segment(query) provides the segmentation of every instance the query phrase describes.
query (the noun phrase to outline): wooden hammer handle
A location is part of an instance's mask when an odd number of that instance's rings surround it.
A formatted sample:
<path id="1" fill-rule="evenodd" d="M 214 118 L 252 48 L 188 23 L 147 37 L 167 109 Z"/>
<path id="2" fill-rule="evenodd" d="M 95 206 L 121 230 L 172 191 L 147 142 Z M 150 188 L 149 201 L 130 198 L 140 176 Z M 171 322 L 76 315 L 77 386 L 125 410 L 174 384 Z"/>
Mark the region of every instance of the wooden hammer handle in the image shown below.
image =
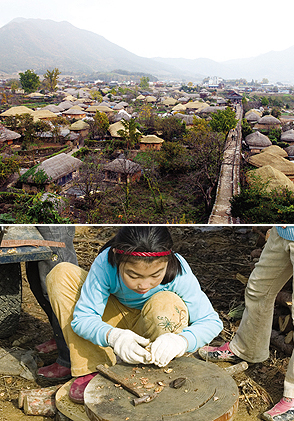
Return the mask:
<path id="1" fill-rule="evenodd" d="M 105 377 L 117 384 L 120 384 L 123 388 L 127 390 L 133 394 L 138 397 L 140 397 L 144 396 L 144 393 L 138 391 L 136 387 L 135 387 L 121 376 L 116 374 L 109 369 L 104 366 L 105 365 L 99 364 L 96 368 L 98 372 L 104 376 Z"/>

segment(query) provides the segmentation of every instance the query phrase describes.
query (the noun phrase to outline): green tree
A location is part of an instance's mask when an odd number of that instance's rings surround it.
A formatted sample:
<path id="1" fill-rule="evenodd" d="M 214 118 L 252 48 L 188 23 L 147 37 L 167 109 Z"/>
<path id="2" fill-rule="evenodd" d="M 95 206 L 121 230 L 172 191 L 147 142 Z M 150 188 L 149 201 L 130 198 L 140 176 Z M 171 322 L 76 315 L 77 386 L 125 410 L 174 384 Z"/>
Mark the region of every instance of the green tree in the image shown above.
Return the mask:
<path id="1" fill-rule="evenodd" d="M 150 81 L 149 77 L 143 76 L 140 78 L 140 82 L 139 86 L 143 89 L 149 89 L 149 81 Z"/>
<path id="2" fill-rule="evenodd" d="M 94 118 L 93 126 L 91 127 L 92 129 L 93 136 L 104 137 L 106 134 L 109 127 L 109 120 L 106 114 L 103 112 L 96 111 Z"/>
<path id="3" fill-rule="evenodd" d="M 0 184 L 1 184 L 6 181 L 8 177 L 12 174 L 16 172 L 19 172 L 19 164 L 17 160 L 16 160 L 14 156 L 5 158 L 1 155 L 0 156 Z"/>
<path id="4" fill-rule="evenodd" d="M 268 106 L 269 104 L 269 99 L 265 96 L 263 97 L 262 97 L 261 101 L 261 105 L 264 106 Z"/>
<path id="5" fill-rule="evenodd" d="M 30 70 L 27 70 L 23 73 L 19 73 L 20 77 L 20 82 L 22 87 L 26 93 L 30 93 L 36 91 L 40 85 L 40 81 L 39 77 L 34 71 Z"/>
<path id="6" fill-rule="evenodd" d="M 59 76 L 61 73 L 58 68 L 54 68 L 52 71 L 48 70 L 46 72 L 44 75 L 44 81 L 45 85 L 50 92 L 52 92 L 56 90 L 57 88 L 58 80 Z"/>
<path id="7" fill-rule="evenodd" d="M 161 133 L 160 137 L 161 137 L 166 141 L 177 141 L 175 142 L 182 140 L 183 137 L 186 132 L 186 127 L 185 123 L 182 123 L 181 120 L 175 117 L 171 116 L 172 117 L 167 117 L 162 119 L 158 119 L 156 122 L 156 130 Z"/>
<path id="8" fill-rule="evenodd" d="M 212 113 L 211 116 L 210 125 L 213 131 L 217 132 L 221 132 L 225 134 L 226 138 L 230 130 L 235 128 L 238 122 L 236 118 L 235 113 L 230 107 L 228 107 L 224 110 L 218 110 L 216 113 Z"/>
<path id="9" fill-rule="evenodd" d="M 160 172 L 163 174 L 174 173 L 172 174 L 179 173 L 183 173 L 187 172 L 190 168 L 190 155 L 184 146 L 178 143 L 172 142 L 165 142 L 162 147 L 160 151 L 157 158 L 159 166 Z"/>
<path id="10" fill-rule="evenodd" d="M 91 89 L 90 93 L 90 97 L 94 100 L 95 100 L 101 103 L 103 99 L 102 95 L 100 91 L 96 89 Z"/>
<path id="11" fill-rule="evenodd" d="M 121 122 L 124 128 L 119 130 L 118 129 L 118 133 L 121 137 L 125 143 L 126 148 L 128 149 L 132 149 L 139 140 L 141 136 L 141 134 L 138 130 L 138 125 L 134 119 L 129 119 L 131 120 L 127 121 L 123 119 Z"/>

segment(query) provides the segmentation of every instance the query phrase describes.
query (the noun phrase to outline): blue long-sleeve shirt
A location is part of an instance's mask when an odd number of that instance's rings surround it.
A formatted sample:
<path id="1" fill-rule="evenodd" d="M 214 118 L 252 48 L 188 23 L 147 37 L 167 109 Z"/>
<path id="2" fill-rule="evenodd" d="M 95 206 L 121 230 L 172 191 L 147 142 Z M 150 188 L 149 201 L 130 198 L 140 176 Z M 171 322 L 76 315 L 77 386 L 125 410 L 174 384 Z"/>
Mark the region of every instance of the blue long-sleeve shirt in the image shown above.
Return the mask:
<path id="1" fill-rule="evenodd" d="M 193 352 L 198 348 L 210 342 L 222 329 L 223 325 L 218 315 L 214 310 L 207 296 L 201 289 L 198 281 L 185 259 L 181 255 L 175 254 L 182 266 L 182 275 L 178 274 L 171 282 L 165 285 L 161 284 L 144 294 L 139 294 L 126 287 L 118 272 L 117 267 L 112 267 L 108 260 L 108 253 L 109 249 L 105 249 L 102 253 L 98 255 L 92 265 L 82 288 L 80 297 L 76 305 L 74 312 L 74 317 L 71 325 L 74 331 L 80 336 L 100 346 L 108 346 L 106 334 L 113 327 L 101 320 L 109 295 L 113 294 L 120 302 L 128 307 L 141 310 L 144 305 L 152 295 L 160 291 L 170 291 L 176 293 L 185 303 L 188 309 L 189 315 L 189 326 L 183 329 L 182 334 L 188 341 L 188 352 Z"/>

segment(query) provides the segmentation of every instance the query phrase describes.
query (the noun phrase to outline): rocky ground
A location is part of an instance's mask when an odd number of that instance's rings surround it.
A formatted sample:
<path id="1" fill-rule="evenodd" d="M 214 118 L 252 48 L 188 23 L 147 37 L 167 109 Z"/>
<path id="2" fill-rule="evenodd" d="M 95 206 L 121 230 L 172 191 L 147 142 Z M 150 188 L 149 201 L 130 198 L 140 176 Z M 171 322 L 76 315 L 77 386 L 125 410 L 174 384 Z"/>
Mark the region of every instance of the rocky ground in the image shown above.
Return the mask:
<path id="1" fill-rule="evenodd" d="M 208 227 L 174 226 L 171 229 L 175 245 L 174 249 L 185 257 L 190 264 L 202 287 L 221 316 L 224 323 L 224 329 L 218 338 L 214 340 L 214 344 L 220 344 L 232 337 L 238 326 L 238 315 L 232 318 L 230 311 L 243 303 L 245 283 L 256 261 L 264 244 L 267 227 L 230 226 L 226 227 Z M 283 381 L 289 358 L 275 349 L 271 349 L 271 356 L 265 363 L 253 365 L 245 372 L 234 377 L 239 387 L 240 394 L 238 414 L 235 421 L 259 420 L 259 414 L 271 406 L 271 401 L 276 402 L 281 398 L 283 389 Z M 0 341 L 0 347 L 12 348 L 16 341 L 22 342 L 19 347 L 28 350 L 34 350 L 35 345 L 49 339 L 53 333 L 44 313 L 33 296 L 30 290 L 24 273 L 23 280 L 23 302 L 21 318 L 19 328 L 12 337 Z M 0 421 L 40 421 L 53 419 L 47 417 L 33 416 L 26 416 L 18 406 L 17 400 L 19 391 L 24 388 L 35 388 L 47 385 L 38 381 L 27 380 L 19 376 L 0 374 Z M 88 269 L 97 254 L 100 246 L 116 232 L 117 227 L 93 227 L 76 227 L 75 246 L 81 268 Z M 46 365 L 54 362 L 57 354 L 40 355 L 39 365 Z"/>

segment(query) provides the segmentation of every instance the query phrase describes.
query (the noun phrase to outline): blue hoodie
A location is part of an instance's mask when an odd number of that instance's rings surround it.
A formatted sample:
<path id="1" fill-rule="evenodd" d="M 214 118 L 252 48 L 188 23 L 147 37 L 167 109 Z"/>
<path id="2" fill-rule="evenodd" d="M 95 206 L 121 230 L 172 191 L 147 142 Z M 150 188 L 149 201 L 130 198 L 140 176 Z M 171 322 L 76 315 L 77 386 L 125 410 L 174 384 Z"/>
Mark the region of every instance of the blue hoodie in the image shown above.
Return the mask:
<path id="1" fill-rule="evenodd" d="M 185 303 L 189 312 L 189 326 L 183 329 L 182 334 L 187 340 L 189 345 L 187 351 L 192 352 L 208 343 L 219 334 L 223 326 L 218 314 L 214 310 L 209 300 L 206 295 L 201 289 L 198 281 L 185 259 L 181 255 L 175 254 L 182 266 L 182 275 L 178 274 L 171 282 L 165 285 L 161 284 L 144 294 L 139 294 L 126 287 L 116 267 L 111 266 L 108 260 L 108 248 L 98 255 L 93 263 L 82 288 L 80 297 L 76 305 L 74 312 L 74 317 L 71 325 L 75 333 L 93 343 L 104 347 L 108 346 L 106 334 L 113 327 L 102 321 L 102 317 L 109 295 L 112 294 L 123 304 L 128 307 L 141 310 L 144 305 L 152 295 L 160 291 L 170 291 L 176 293 Z"/>

